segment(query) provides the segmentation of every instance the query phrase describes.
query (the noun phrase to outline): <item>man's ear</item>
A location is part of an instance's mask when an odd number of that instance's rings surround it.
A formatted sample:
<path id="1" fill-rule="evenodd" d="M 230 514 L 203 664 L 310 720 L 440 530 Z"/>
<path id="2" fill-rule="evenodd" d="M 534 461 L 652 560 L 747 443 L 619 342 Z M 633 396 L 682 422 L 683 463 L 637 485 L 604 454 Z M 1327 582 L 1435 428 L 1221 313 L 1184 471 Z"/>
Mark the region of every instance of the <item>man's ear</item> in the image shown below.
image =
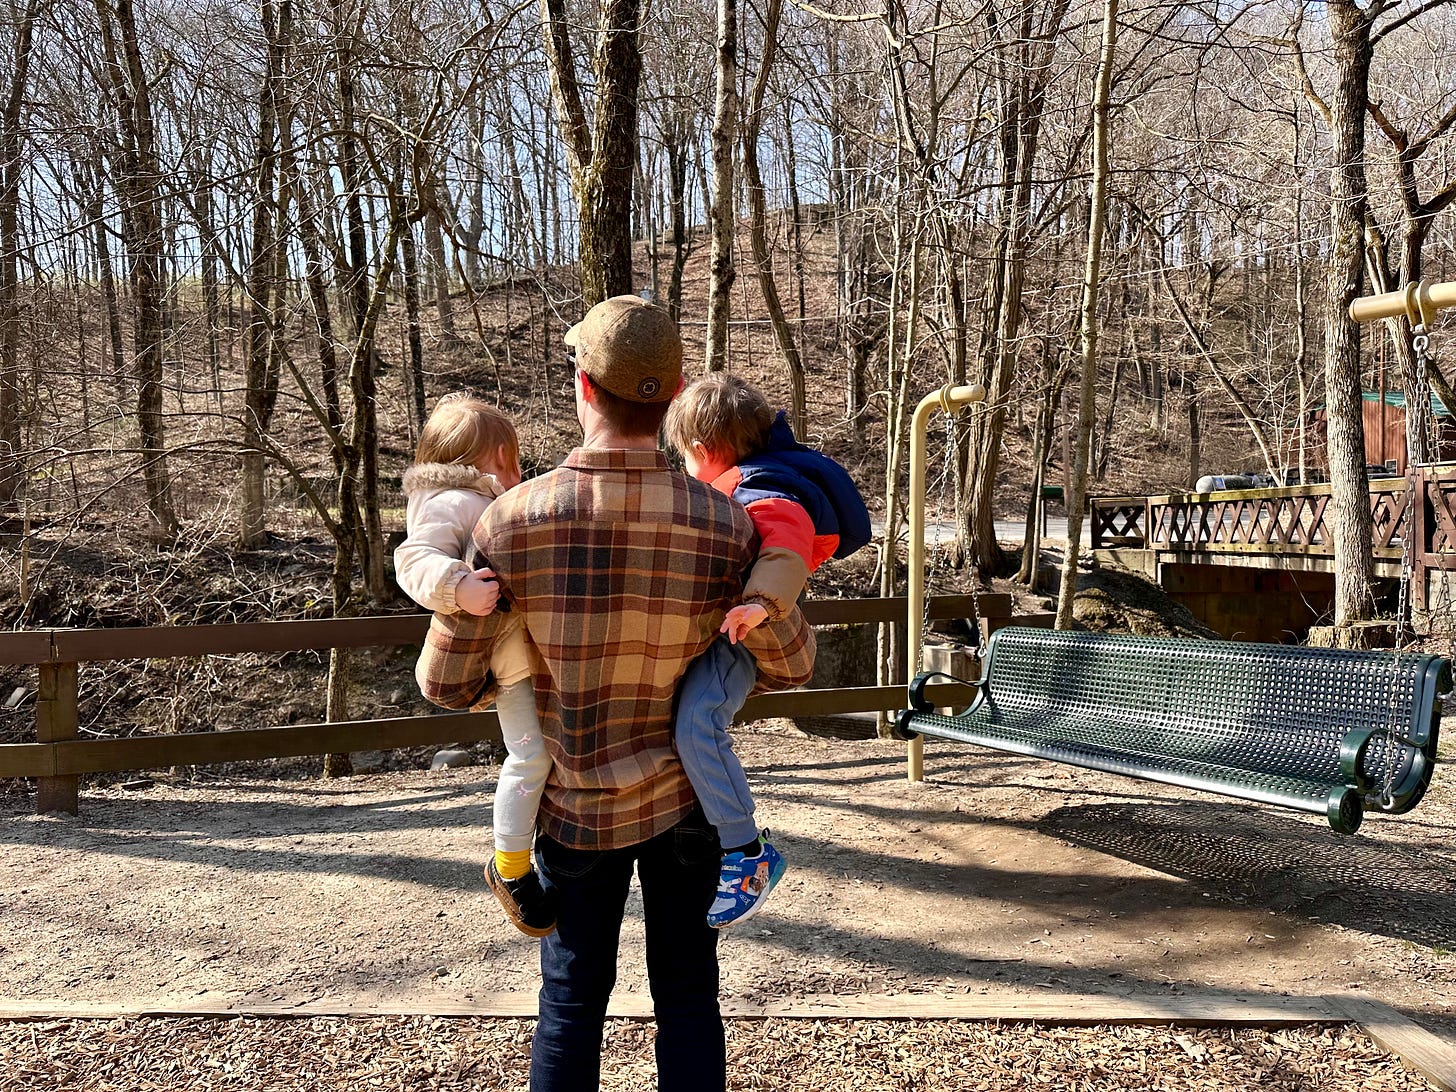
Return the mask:
<path id="1" fill-rule="evenodd" d="M 578 367 L 576 371 L 576 380 L 578 388 L 578 392 L 584 401 L 589 403 L 593 401 L 595 389 L 589 377 L 585 371 Z"/>

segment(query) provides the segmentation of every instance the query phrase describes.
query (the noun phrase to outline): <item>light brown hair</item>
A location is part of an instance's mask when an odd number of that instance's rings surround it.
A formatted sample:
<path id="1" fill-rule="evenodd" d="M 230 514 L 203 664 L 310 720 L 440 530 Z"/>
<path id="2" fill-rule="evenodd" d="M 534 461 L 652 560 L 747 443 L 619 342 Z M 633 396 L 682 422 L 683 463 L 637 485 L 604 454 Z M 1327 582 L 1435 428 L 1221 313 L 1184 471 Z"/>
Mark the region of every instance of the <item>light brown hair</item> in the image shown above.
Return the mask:
<path id="1" fill-rule="evenodd" d="M 415 463 L 473 464 L 482 455 L 492 455 L 503 446 L 512 460 L 519 461 L 519 439 L 515 428 L 509 417 L 495 406 L 467 392 L 454 392 L 439 399 L 422 429 L 415 456 Z"/>
<path id="2" fill-rule="evenodd" d="M 685 389 L 671 405 L 664 426 L 667 442 L 681 453 L 691 450 L 693 442 L 698 442 L 715 455 L 729 457 L 736 463 L 764 449 L 775 417 L 774 410 L 764 395 L 741 378 L 725 373 L 713 373 L 694 382 Z"/>

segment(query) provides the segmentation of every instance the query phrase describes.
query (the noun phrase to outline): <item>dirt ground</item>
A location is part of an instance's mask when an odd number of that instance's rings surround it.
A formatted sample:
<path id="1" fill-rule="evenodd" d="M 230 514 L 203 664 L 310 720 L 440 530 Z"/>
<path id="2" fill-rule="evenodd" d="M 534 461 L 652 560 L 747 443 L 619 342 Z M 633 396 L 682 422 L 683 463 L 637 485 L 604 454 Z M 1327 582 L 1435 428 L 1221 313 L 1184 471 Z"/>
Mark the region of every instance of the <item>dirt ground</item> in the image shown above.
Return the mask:
<path id="1" fill-rule="evenodd" d="M 791 866 L 763 915 L 723 937 L 723 995 L 748 1000 L 834 994 L 1320 995 L 1371 995 L 1456 1042 L 1456 786 L 1442 769 L 1422 806 L 1399 820 L 1371 817 L 1359 835 L 1341 839 L 1316 819 L 1005 755 L 928 741 L 924 783 L 907 783 L 900 744 L 812 737 L 778 722 L 740 735 L 739 746 L 766 821 Z M 0 797 L 0 887 L 6 894 L 0 965 L 7 1000 L 235 1006 L 316 1002 L 407 1008 L 538 986 L 534 943 L 507 924 L 483 885 L 494 767 L 359 775 L 342 781 L 206 779 L 87 791 L 78 818 L 30 815 L 24 796 Z M 629 909 L 619 992 L 644 992 L 640 916 Z"/>

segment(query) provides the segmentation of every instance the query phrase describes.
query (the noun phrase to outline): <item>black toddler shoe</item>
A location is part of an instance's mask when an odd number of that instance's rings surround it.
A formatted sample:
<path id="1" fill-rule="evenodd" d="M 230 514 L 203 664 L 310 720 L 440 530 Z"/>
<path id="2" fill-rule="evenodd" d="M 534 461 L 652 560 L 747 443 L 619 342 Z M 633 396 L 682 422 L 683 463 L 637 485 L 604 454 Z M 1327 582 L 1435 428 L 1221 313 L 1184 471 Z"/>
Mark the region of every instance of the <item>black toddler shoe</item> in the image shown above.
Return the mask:
<path id="1" fill-rule="evenodd" d="M 514 925 L 525 934 L 539 938 L 550 934 L 556 930 L 556 911 L 555 898 L 542 887 L 534 869 L 518 879 L 506 880 L 499 873 L 493 858 L 485 868 L 485 877 L 491 890 Z"/>

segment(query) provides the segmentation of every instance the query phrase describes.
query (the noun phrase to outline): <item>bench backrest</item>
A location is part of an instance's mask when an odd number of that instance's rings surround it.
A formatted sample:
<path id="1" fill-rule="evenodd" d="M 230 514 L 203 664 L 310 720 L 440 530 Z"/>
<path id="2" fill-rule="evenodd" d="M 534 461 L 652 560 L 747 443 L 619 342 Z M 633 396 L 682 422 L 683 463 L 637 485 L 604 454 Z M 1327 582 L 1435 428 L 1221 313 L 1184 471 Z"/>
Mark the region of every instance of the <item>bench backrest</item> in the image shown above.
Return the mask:
<path id="1" fill-rule="evenodd" d="M 1440 695 L 1451 689 L 1450 665 L 1444 658 L 1424 654 L 1338 650 L 1279 645 L 1038 630 L 1009 626 L 992 636 L 980 687 L 988 710 L 1036 716 L 1047 711 L 1084 723 L 1142 727 L 1149 751 L 1249 770 L 1341 783 L 1340 744 L 1352 731 L 1379 729 L 1366 750 L 1362 768 L 1378 790 L 1385 787 L 1389 750 L 1393 812 L 1413 808 L 1429 783 L 1436 756 Z M 1387 728 L 1401 739 L 1388 747 Z"/>

